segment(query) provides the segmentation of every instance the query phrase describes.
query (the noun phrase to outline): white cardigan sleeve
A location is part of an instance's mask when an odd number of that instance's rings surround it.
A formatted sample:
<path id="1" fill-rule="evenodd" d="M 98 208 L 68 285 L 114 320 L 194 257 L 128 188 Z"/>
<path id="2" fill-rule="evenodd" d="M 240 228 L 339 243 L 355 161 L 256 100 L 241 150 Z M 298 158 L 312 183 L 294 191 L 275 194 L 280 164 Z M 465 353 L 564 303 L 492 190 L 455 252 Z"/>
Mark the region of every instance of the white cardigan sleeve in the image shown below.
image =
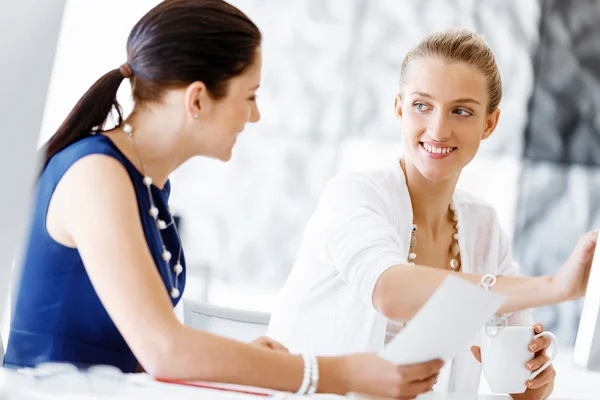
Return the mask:
<path id="1" fill-rule="evenodd" d="M 313 244 L 322 248 L 328 258 L 343 279 L 354 288 L 357 295 L 368 306 L 373 307 L 372 296 L 374 288 L 381 274 L 389 267 L 400 264 L 406 264 L 407 256 L 399 233 L 390 220 L 389 209 L 391 201 L 387 189 L 378 186 L 361 175 L 342 174 L 333 178 L 325 189 L 309 226 Z"/>

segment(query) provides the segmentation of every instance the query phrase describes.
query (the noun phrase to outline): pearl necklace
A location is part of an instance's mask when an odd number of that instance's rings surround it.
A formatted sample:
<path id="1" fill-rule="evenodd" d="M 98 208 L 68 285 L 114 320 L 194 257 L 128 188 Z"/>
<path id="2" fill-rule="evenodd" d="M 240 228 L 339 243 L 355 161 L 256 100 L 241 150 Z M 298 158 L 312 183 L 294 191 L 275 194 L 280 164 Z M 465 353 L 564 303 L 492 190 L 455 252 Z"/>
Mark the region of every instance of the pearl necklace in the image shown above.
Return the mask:
<path id="1" fill-rule="evenodd" d="M 451 203 L 449 207 L 455 226 L 455 231 L 453 235 L 453 239 L 454 241 L 450 249 L 450 253 L 452 256 L 449 263 L 451 269 L 455 271 L 460 271 L 460 264 L 458 260 L 460 252 L 458 228 L 458 215 L 454 203 Z M 386 337 L 384 343 L 387 343 L 404 328 L 405 328 L 409 321 L 400 321 L 388 320 L 386 331 Z M 415 265 L 415 260 L 417 257 L 415 250 L 417 241 L 416 240 L 417 225 L 413 222 L 409 249 L 408 264 Z"/>
<path id="2" fill-rule="evenodd" d="M 458 271 L 460 268 L 460 264 L 458 260 L 460 252 L 459 242 L 458 241 L 459 237 L 458 228 L 458 215 L 454 203 L 451 203 L 449 207 L 453 220 L 455 224 L 455 232 L 453 235 L 453 243 L 450 249 L 451 258 L 449 264 L 450 268 L 455 271 Z M 413 221 L 410 243 L 408 259 L 408 263 L 414 265 L 417 257 L 416 253 L 414 251 L 416 247 L 417 242 L 416 238 L 417 226 Z"/>
<path id="3" fill-rule="evenodd" d="M 157 230 L 158 235 L 162 249 L 161 258 L 165 264 L 171 288 L 170 295 L 174 299 L 179 297 L 181 293 L 178 287 L 178 277 L 183 271 L 183 267 L 181 263 L 182 249 L 181 242 L 177 228 L 174 222 L 173 213 L 169 207 L 168 209 L 171 220 L 169 223 L 159 218 L 159 211 L 155 204 L 151 190 L 151 186 L 153 182 L 151 177 L 147 175 L 145 165 L 137 148 L 133 134 L 133 127 L 126 122 L 123 126 L 123 131 L 130 139 L 139 161 L 144 177 L 143 182 L 147 189 L 150 203 L 149 215 L 153 218 L 154 225 Z M 177 261 L 173 268 L 174 278 L 172 276 L 170 266 L 170 261 L 173 255 L 167 249 L 164 242 L 161 231 L 166 229 L 172 225 L 175 231 L 177 239 L 179 243 L 179 251 Z"/>

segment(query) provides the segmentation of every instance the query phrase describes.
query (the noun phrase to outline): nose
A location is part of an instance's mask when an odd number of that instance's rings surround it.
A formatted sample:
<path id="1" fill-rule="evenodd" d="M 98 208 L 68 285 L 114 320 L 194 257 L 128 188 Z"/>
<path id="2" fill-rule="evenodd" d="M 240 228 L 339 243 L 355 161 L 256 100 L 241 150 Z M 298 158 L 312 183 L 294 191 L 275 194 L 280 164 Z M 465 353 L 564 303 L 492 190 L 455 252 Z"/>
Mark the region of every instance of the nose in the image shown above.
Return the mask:
<path id="1" fill-rule="evenodd" d="M 254 123 L 258 122 L 260 120 L 261 116 L 258 106 L 256 102 L 253 102 L 253 104 L 250 111 L 249 122 Z"/>
<path id="2" fill-rule="evenodd" d="M 444 113 L 439 112 L 432 115 L 430 121 L 428 128 L 428 132 L 431 139 L 436 141 L 443 142 L 451 136 L 451 129 L 450 122 L 448 118 Z"/>

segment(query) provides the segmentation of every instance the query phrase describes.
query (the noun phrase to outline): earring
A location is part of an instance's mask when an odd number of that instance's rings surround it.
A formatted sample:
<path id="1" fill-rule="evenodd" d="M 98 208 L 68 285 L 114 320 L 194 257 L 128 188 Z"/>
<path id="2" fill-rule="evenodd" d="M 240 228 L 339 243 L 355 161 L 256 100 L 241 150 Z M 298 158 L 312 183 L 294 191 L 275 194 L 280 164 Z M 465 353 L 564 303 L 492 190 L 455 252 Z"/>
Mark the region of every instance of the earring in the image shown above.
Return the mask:
<path id="1" fill-rule="evenodd" d="M 199 114 L 197 113 L 195 114 L 194 115 L 194 119 L 197 119 L 199 116 Z"/>

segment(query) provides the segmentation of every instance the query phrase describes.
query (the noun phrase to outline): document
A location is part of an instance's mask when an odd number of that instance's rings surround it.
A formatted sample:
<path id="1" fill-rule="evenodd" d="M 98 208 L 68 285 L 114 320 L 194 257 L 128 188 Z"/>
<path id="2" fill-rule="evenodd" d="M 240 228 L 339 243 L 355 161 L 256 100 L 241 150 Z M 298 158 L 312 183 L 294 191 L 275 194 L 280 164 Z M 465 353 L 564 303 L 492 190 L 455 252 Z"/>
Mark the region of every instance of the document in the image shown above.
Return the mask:
<path id="1" fill-rule="evenodd" d="M 398 365 L 405 365 L 419 363 L 437 359 L 448 361 L 473 344 L 481 327 L 494 316 L 506 299 L 504 295 L 491 292 L 454 276 L 448 276 L 440 286 L 397 336 L 393 338 L 379 354 L 383 358 Z"/>

